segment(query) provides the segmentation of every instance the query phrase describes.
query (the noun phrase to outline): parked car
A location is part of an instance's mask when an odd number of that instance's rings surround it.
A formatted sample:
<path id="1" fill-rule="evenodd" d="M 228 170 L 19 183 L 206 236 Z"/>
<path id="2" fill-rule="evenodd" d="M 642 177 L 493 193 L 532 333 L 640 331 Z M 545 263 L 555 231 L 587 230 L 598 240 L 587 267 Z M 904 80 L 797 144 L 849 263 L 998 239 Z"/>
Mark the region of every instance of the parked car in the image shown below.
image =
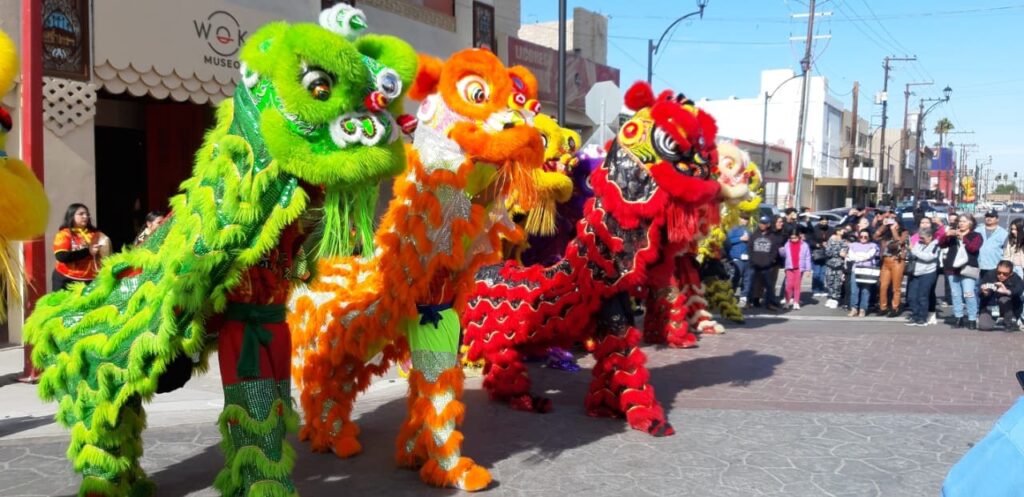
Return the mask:
<path id="1" fill-rule="evenodd" d="M 759 206 L 758 216 L 768 216 L 773 218 L 779 215 L 783 212 L 777 207 L 773 204 L 761 203 Z"/>
<path id="2" fill-rule="evenodd" d="M 830 227 L 834 227 L 839 224 L 845 214 L 841 214 L 831 211 L 819 211 L 813 212 L 802 213 L 798 215 L 799 220 L 801 224 L 807 224 L 816 225 L 820 218 L 826 218 Z"/>
<path id="3" fill-rule="evenodd" d="M 1007 207 L 1007 203 L 1000 201 L 995 201 L 997 202 L 992 202 L 990 205 L 991 210 L 994 210 L 998 212 L 1005 211 Z"/>
<path id="4" fill-rule="evenodd" d="M 1008 207 L 1011 213 L 1024 213 L 1024 203 L 1020 202 L 1011 202 Z"/>

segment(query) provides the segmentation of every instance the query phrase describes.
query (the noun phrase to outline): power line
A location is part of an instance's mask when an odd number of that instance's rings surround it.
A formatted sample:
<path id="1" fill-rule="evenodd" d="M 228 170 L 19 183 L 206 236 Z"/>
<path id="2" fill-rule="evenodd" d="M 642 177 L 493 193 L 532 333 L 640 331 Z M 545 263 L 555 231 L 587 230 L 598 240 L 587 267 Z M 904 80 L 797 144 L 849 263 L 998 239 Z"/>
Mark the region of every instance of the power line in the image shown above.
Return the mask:
<path id="1" fill-rule="evenodd" d="M 907 19 L 916 20 L 922 17 L 937 17 L 954 16 L 961 17 L 967 14 L 991 15 L 995 14 L 1006 15 L 1013 15 L 1018 13 L 1006 11 L 1019 10 L 1024 10 L 1024 4 L 1009 5 L 994 7 L 930 12 L 907 12 L 867 16 L 848 16 L 846 20 L 836 20 L 836 22 L 851 22 L 893 20 Z M 741 18 L 735 17 L 723 18 L 705 17 L 701 22 L 714 22 L 748 24 L 753 22 L 783 24 L 788 24 L 792 21 L 769 17 L 759 17 Z M 609 18 L 630 19 L 663 19 L 665 16 L 649 15 L 608 14 Z"/>
<path id="2" fill-rule="evenodd" d="M 619 51 L 640 68 L 646 71 L 646 66 L 636 59 L 631 53 L 624 49 L 616 43 L 610 40 L 609 39 L 608 43 Z M 673 85 L 662 77 L 656 74 L 653 75 L 667 86 L 670 87 Z"/>
<path id="3" fill-rule="evenodd" d="M 862 22 L 856 22 L 851 25 L 860 32 L 870 41 L 885 52 L 889 52 L 891 53 L 899 51 L 892 46 L 882 41 L 877 37 L 881 36 L 874 32 L 870 26 Z M 847 12 L 842 4 L 838 3 L 836 5 L 836 10 L 840 12 L 842 16 L 848 19 L 854 18 Z M 872 30 L 871 34 L 866 30 Z"/>
<path id="4" fill-rule="evenodd" d="M 693 44 L 697 45 L 706 44 L 731 45 L 760 45 L 764 46 L 777 45 L 775 46 L 789 44 L 782 42 L 756 41 L 750 41 L 746 42 L 731 40 L 670 40 L 674 44 Z M 633 40 L 647 40 L 648 38 L 644 37 L 617 35 L 609 35 L 606 37 L 610 39 Z M 666 39 L 664 43 L 670 42 Z"/>
<path id="5" fill-rule="evenodd" d="M 868 10 L 872 17 L 877 23 L 878 25 L 889 38 L 906 53 L 911 53 L 911 51 L 906 49 L 888 30 L 884 25 L 870 6 L 866 0 L 860 0 Z"/>

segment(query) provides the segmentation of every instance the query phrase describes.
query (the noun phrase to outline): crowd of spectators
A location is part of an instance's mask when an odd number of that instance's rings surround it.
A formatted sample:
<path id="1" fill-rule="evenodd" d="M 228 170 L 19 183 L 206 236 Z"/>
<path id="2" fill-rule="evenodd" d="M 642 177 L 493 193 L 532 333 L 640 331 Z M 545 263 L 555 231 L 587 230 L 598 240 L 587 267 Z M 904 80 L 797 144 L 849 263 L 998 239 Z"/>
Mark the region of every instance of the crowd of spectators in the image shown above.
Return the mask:
<path id="1" fill-rule="evenodd" d="M 800 308 L 801 304 L 822 302 L 825 307 L 845 310 L 850 318 L 875 314 L 892 318 L 905 316 L 907 326 L 926 326 L 939 324 L 937 307 L 947 308 L 945 322 L 954 328 L 1016 331 L 1020 330 L 1024 291 L 1024 218 L 1013 219 L 1007 228 L 1001 227 L 998 212 L 984 212 L 981 226 L 973 213 L 924 213 L 922 209 L 913 210 L 913 223 L 904 224 L 893 209 L 883 207 L 876 209 L 852 208 L 838 224 L 831 225 L 826 217 L 800 222 L 795 209 L 788 209 L 781 215 L 742 219 L 746 223 L 729 231 L 725 247 L 733 269 L 732 281 L 743 307 L 763 307 L 770 312 Z M 803 301 L 800 290 L 806 274 L 810 276 L 812 300 Z M 941 283 L 943 300 L 937 298 Z"/>

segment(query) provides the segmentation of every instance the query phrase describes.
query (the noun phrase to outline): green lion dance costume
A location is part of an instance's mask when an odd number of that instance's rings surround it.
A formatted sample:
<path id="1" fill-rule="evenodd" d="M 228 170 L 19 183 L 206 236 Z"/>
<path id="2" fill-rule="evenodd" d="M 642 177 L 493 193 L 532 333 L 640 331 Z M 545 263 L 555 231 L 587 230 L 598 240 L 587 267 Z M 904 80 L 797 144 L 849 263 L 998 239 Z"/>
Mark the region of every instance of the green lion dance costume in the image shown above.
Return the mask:
<path id="1" fill-rule="evenodd" d="M 42 398 L 59 402 L 57 421 L 73 431 L 68 455 L 83 478 L 79 496 L 144 496 L 155 491 L 139 464 L 145 420 L 144 402 L 160 391 L 182 362 L 188 367 L 194 356 L 204 367 L 206 354 L 217 346 L 226 402 L 219 420 L 226 462 L 214 485 L 226 496 L 296 496 L 290 476 L 296 455 L 283 438 L 297 423 L 290 394 L 290 336 L 284 317 L 290 280 L 301 279 L 313 256 L 336 256 L 371 248 L 373 207 L 380 180 L 402 171 L 405 161 L 399 126 L 391 113 L 401 109 L 401 97 L 415 75 L 417 58 L 413 48 L 393 37 L 356 34 L 367 26 L 361 12 L 341 4 L 321 13 L 320 25 L 273 23 L 255 32 L 241 50 L 242 78 L 233 98 L 219 105 L 216 124 L 198 153 L 193 176 L 181 185 L 182 193 L 171 199 L 172 215 L 141 247 L 108 258 L 94 283 L 44 296 L 26 325 L 34 349 L 33 362 L 45 369 L 39 387 Z M 323 208 L 312 208 L 313 199 L 323 198 Z"/>

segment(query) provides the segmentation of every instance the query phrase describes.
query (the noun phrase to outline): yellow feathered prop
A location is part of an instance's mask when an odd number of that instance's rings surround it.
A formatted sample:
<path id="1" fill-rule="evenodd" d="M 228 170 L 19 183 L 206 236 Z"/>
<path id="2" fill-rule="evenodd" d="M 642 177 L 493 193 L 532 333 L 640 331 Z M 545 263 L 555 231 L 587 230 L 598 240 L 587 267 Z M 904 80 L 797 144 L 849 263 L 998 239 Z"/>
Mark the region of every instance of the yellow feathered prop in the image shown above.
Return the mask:
<path id="1" fill-rule="evenodd" d="M 6 109 L 0 108 L 0 274 L 0 295 L 10 294 L 20 300 L 16 275 L 21 272 L 21 267 L 8 251 L 8 243 L 14 241 L 29 240 L 42 235 L 45 230 L 48 214 L 48 202 L 42 185 L 25 163 L 18 159 L 7 155 L 6 148 L 7 135 L 12 130 L 12 118 Z M 10 38 L 4 33 L 0 31 L 0 95 L 6 94 L 11 88 L 18 69 L 18 56 L 16 47 Z M 0 305 L 0 322 L 5 318 L 6 305 Z"/>

